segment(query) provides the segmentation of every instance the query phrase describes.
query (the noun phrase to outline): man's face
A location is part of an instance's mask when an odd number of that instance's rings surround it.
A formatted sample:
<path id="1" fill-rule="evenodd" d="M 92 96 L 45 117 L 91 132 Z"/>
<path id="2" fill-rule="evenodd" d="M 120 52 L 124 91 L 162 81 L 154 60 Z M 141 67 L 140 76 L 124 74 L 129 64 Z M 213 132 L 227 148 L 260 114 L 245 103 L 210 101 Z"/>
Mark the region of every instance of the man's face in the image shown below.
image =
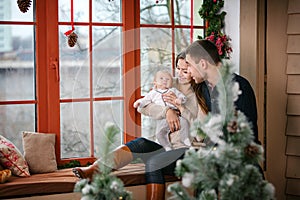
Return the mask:
<path id="1" fill-rule="evenodd" d="M 195 62 L 189 54 L 187 54 L 186 57 L 186 62 L 188 67 L 188 71 L 191 75 L 193 79 L 194 79 L 196 83 L 200 83 L 204 81 L 205 79 L 205 72 L 202 68 L 200 64 L 200 61 L 197 65 Z"/>

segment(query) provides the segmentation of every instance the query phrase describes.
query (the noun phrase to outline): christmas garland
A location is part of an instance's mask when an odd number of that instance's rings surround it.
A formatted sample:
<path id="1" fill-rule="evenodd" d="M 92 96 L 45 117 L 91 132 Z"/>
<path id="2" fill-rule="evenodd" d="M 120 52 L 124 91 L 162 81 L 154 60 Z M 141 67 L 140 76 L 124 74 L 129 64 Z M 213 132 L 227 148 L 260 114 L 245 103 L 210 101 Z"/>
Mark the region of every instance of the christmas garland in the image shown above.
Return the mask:
<path id="1" fill-rule="evenodd" d="M 204 0 L 204 1 L 198 13 L 199 13 L 200 17 L 205 20 L 205 24 L 206 28 L 205 33 L 205 39 L 207 39 L 215 43 L 219 51 L 220 58 L 224 58 L 228 59 L 230 58 L 230 54 L 232 51 L 232 49 L 229 42 L 231 39 L 223 32 L 224 26 L 225 25 L 224 20 L 226 13 L 225 11 L 221 11 L 224 5 L 224 1 L 222 0 Z M 198 36 L 199 39 L 202 39 L 202 36 Z"/>

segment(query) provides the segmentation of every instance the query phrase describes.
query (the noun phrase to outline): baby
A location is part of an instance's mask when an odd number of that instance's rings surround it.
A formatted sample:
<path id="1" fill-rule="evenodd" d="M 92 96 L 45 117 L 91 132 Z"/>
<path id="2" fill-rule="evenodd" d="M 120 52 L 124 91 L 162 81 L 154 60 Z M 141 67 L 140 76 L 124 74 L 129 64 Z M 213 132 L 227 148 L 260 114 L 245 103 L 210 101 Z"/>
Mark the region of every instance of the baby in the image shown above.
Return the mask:
<path id="1" fill-rule="evenodd" d="M 167 71 L 159 71 L 155 74 L 154 81 L 154 88 L 147 94 L 142 98 L 137 100 L 133 103 L 134 108 L 140 107 L 144 107 L 151 103 L 153 103 L 164 106 L 168 106 L 171 109 L 177 110 L 176 106 L 172 104 L 168 103 L 163 100 L 162 94 L 168 93 L 169 92 L 173 92 L 177 98 L 174 102 L 179 105 L 186 103 L 186 99 L 185 95 L 175 88 L 172 87 L 173 81 L 172 75 Z M 165 149 L 167 151 L 171 150 L 172 146 L 169 139 L 169 132 L 170 134 L 169 126 L 166 120 L 162 119 L 157 121 L 156 133 L 156 137 L 158 141 Z M 181 125 L 180 136 L 181 142 L 188 146 L 192 145 L 189 138 L 189 122 L 185 119 L 180 116 L 180 127 Z"/>

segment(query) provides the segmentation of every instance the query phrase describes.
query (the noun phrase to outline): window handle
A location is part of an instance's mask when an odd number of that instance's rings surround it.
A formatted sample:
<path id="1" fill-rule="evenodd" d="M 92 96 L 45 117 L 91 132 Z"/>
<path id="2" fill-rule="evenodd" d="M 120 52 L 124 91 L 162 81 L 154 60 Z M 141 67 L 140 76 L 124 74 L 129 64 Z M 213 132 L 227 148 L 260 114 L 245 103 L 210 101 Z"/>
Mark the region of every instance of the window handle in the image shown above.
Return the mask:
<path id="1" fill-rule="evenodd" d="M 58 66 L 58 62 L 57 58 L 55 58 L 51 57 L 50 60 L 50 67 L 51 69 L 55 69 L 56 73 L 56 78 L 58 82 L 60 81 L 59 70 Z"/>

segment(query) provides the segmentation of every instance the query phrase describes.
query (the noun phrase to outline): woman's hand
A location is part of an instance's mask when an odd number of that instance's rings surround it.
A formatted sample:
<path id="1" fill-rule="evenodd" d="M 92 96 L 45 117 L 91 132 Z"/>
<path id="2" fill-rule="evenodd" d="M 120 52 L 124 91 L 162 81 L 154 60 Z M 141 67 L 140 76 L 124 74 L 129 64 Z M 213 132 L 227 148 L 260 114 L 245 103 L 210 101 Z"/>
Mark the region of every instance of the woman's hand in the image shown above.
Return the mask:
<path id="1" fill-rule="evenodd" d="M 178 108 L 179 109 L 180 109 L 181 103 L 178 102 L 180 101 L 176 101 L 176 99 L 178 100 L 176 95 L 174 94 L 176 93 L 170 92 L 163 94 L 163 100 L 168 103 L 172 104 Z"/>
<path id="2" fill-rule="evenodd" d="M 177 111 L 170 109 L 169 108 L 166 112 L 166 119 L 169 126 L 170 131 L 173 132 L 174 132 L 180 129 L 180 124 L 179 115 L 178 117 L 179 113 Z"/>

